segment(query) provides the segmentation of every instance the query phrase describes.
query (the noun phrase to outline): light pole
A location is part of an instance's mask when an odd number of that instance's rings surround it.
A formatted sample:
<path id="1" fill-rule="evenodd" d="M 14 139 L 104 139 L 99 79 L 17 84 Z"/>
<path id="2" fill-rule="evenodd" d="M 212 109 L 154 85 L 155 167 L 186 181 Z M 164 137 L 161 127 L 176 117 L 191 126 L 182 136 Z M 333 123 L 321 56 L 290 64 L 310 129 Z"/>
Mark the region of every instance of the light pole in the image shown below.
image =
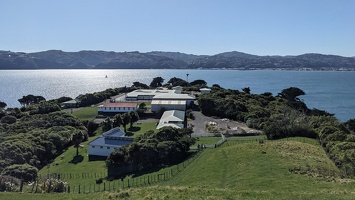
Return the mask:
<path id="1" fill-rule="evenodd" d="M 188 76 L 191 75 L 187 73 L 186 75 L 187 77 L 187 83 L 188 81 Z"/>

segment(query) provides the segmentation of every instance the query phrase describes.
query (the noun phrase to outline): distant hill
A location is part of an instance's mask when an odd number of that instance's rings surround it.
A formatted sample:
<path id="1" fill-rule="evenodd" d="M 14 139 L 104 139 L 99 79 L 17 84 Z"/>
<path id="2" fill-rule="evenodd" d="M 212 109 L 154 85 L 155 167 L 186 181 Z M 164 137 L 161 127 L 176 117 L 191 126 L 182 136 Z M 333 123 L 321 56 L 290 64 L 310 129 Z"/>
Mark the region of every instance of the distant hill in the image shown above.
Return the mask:
<path id="1" fill-rule="evenodd" d="M 346 70 L 355 71 L 355 57 L 345 57 L 334 55 L 317 54 L 313 53 L 294 56 L 259 56 L 236 51 L 220 53 L 212 56 L 187 54 L 178 52 L 169 52 L 157 51 L 142 53 L 137 51 L 133 52 L 92 51 L 66 52 L 58 50 L 50 50 L 41 52 L 31 53 L 4 51 L 0 51 L 0 69 L 87 69 L 91 68 L 96 69 L 192 69 L 231 69 L 246 70 L 269 69 L 296 70 Z"/>

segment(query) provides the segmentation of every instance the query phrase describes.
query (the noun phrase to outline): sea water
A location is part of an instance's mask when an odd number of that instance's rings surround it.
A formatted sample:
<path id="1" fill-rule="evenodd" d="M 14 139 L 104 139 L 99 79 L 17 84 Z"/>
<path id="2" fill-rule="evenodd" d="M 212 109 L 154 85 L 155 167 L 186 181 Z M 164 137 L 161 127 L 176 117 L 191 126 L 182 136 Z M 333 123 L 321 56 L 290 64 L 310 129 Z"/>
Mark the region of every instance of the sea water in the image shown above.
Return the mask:
<path id="1" fill-rule="evenodd" d="M 8 107 L 20 107 L 18 99 L 29 94 L 44 96 L 47 100 L 66 96 L 74 98 L 81 94 L 96 92 L 110 88 L 130 86 L 136 81 L 149 85 L 153 78 L 158 77 L 164 78 L 166 83 L 171 78 L 175 77 L 190 81 L 201 79 L 206 81 L 208 86 L 217 84 L 225 88 L 240 90 L 245 87 L 249 87 L 252 93 L 258 94 L 266 92 L 270 92 L 276 95 L 284 89 L 290 87 L 297 87 L 303 90 L 307 94 L 299 97 L 307 104 L 308 108 L 316 108 L 327 111 L 334 114 L 341 121 L 346 121 L 355 118 L 355 72 L 287 71 L 264 70 L 250 71 L 226 70 L 169 70 L 157 69 L 139 70 L 115 70 L 0 70 L 0 101 L 7 103 Z"/>

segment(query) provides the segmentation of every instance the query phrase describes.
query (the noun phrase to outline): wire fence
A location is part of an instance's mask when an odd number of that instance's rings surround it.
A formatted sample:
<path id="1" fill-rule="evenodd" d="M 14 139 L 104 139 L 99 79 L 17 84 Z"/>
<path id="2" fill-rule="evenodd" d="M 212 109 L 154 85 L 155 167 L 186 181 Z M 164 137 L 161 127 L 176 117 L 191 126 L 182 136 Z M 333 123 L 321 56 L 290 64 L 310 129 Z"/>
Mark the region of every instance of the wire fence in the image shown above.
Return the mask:
<path id="1" fill-rule="evenodd" d="M 122 189 L 134 187 L 140 187 L 155 184 L 172 179 L 175 176 L 180 173 L 193 162 L 200 157 L 202 150 L 193 154 L 186 160 L 176 165 L 166 168 L 155 173 L 134 177 L 118 179 L 111 179 L 107 177 L 107 173 L 53 173 L 45 175 L 39 176 L 38 180 L 26 186 L 25 190 L 23 192 L 35 193 L 52 192 L 79 193 L 79 194 L 108 191 L 113 191 L 118 189 Z M 72 179 L 87 179 L 91 181 L 95 179 L 96 177 L 96 183 L 92 182 L 85 184 L 67 184 L 68 181 Z"/>

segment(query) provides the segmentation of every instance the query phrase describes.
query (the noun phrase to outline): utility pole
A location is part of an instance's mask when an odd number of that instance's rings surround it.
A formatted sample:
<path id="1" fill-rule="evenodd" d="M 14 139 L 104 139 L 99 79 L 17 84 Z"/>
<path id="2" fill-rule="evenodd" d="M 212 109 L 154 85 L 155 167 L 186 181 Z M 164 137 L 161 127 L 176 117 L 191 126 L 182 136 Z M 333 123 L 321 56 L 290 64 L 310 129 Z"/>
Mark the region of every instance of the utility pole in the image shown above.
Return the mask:
<path id="1" fill-rule="evenodd" d="M 187 77 L 187 83 L 188 81 L 188 76 L 191 75 L 187 73 L 186 75 Z"/>

